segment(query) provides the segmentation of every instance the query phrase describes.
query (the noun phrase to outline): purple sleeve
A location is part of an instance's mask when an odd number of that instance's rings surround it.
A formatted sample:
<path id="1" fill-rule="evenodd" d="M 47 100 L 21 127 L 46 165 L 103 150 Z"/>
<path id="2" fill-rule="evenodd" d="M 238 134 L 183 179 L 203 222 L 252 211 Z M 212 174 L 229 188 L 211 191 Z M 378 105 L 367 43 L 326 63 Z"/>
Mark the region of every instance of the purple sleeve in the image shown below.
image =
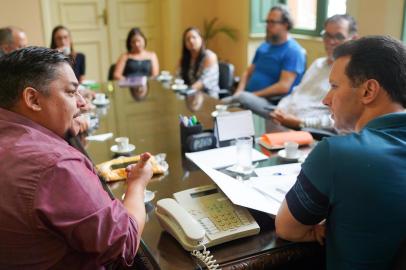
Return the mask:
<path id="1" fill-rule="evenodd" d="M 112 201 L 102 187 L 97 176 L 80 160 L 71 159 L 61 161 L 54 166 L 44 171 L 37 190 L 37 194 L 34 207 L 38 218 L 47 229 L 61 236 L 73 250 L 90 254 L 97 257 L 97 261 L 102 265 L 118 259 L 122 260 L 124 264 L 131 265 L 135 256 L 140 240 L 138 236 L 138 224 L 128 213 L 121 202 L 117 200 Z"/>

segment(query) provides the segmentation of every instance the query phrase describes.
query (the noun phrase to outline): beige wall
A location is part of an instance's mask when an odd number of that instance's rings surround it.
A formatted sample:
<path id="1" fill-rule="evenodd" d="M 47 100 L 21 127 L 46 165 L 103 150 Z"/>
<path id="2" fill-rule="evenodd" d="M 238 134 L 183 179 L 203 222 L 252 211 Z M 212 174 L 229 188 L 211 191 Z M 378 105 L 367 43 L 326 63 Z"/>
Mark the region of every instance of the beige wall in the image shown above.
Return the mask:
<path id="1" fill-rule="evenodd" d="M 210 46 L 218 55 L 221 60 L 229 61 L 235 65 L 237 74 L 241 74 L 251 60 L 256 48 L 263 38 L 259 37 L 250 37 L 249 32 L 249 0 L 160 0 L 161 17 L 160 21 L 162 41 L 160 59 L 162 69 L 168 69 L 174 71 L 178 63 L 181 49 L 181 36 L 184 29 L 192 25 L 202 28 L 204 19 L 219 18 L 219 22 L 238 29 L 238 41 L 234 42 L 227 38 L 220 35 L 213 40 Z M 402 29 L 403 11 L 404 0 L 347 0 L 348 12 L 356 18 L 359 24 L 360 35 L 381 34 L 388 34 L 400 39 Z M 48 46 L 48 41 L 44 40 L 41 9 L 41 0 L 0 0 L 0 27 L 10 25 L 18 26 L 26 30 L 31 45 L 43 45 Z M 320 39 L 306 38 L 295 36 L 308 53 L 308 64 L 325 53 Z"/>
<path id="2" fill-rule="evenodd" d="M 0 27 L 4 27 L 10 25 L 19 27 L 23 29 L 26 33 L 28 37 L 28 41 L 30 45 L 43 46 L 47 44 L 44 40 L 44 34 L 43 30 L 41 8 L 40 4 L 40 0 L 0 0 Z"/>
<path id="3" fill-rule="evenodd" d="M 404 6 L 404 0 L 384 0 L 386 1 L 378 0 L 347 0 L 348 10 L 349 13 L 356 18 L 359 24 L 359 31 L 361 35 L 380 35 L 384 34 L 394 36 L 392 37 L 400 38 L 401 36 Z"/>

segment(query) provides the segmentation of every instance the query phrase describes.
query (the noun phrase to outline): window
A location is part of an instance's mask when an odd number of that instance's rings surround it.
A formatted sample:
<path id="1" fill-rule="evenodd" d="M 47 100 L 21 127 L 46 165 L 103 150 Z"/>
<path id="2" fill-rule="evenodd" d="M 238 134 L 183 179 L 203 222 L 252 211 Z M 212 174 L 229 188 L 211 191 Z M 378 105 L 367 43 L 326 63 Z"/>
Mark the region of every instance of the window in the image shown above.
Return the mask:
<path id="1" fill-rule="evenodd" d="M 318 36 L 323 28 L 323 25 L 326 18 L 336 14 L 342 14 L 346 13 L 346 0 L 251 0 L 251 34 L 264 34 L 266 26 L 265 24 L 265 20 L 270 8 L 274 5 L 279 4 L 284 4 L 288 6 L 295 23 L 295 27 L 291 32 L 293 33 Z"/>

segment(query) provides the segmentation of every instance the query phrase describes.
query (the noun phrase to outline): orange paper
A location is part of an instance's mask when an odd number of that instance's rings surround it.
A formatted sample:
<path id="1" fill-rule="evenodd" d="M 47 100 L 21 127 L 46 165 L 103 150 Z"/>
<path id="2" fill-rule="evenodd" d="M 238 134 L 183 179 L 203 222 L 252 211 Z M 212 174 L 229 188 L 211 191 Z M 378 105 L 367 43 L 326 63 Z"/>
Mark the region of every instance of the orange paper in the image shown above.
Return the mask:
<path id="1" fill-rule="evenodd" d="M 263 134 L 261 137 L 261 141 L 266 145 L 267 145 L 271 148 L 272 147 L 279 147 L 279 146 L 283 147 L 284 143 L 288 141 L 291 141 L 296 142 L 300 145 L 305 145 L 310 144 L 313 142 L 313 138 L 309 132 L 303 131 L 290 131 L 288 132 L 279 132 Z"/>

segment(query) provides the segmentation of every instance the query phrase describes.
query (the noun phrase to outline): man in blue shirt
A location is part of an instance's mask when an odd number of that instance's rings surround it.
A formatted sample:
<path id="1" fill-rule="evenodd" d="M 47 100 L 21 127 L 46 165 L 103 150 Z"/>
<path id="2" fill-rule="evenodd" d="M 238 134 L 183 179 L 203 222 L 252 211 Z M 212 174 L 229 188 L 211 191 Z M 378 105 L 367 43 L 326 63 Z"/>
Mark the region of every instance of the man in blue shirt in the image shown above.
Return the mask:
<path id="1" fill-rule="evenodd" d="M 335 61 L 330 76 L 331 89 L 322 102 L 330 108 L 337 129 L 354 132 L 344 136 L 338 136 L 325 139 L 318 144 L 303 164 L 296 183 L 288 193 L 277 215 L 275 223 L 277 235 L 292 241 L 318 241 L 323 245 L 326 241 L 327 269 L 389 269 L 397 249 L 406 235 L 406 114 L 403 110 L 406 106 L 406 48 L 402 43 L 387 36 L 371 36 L 348 42 L 336 48 L 334 52 Z"/>
<path id="2" fill-rule="evenodd" d="M 263 110 L 263 101 L 276 96 L 286 95 L 290 93 L 293 87 L 299 83 L 305 70 L 306 61 L 305 50 L 293 39 L 289 36 L 289 32 L 293 24 L 288 10 L 283 6 L 273 6 L 268 14 L 266 22 L 267 24 L 267 39 L 257 50 L 252 63 L 241 77 L 240 82 L 234 95 L 245 107 L 260 115 L 266 117 L 269 112 Z"/>

